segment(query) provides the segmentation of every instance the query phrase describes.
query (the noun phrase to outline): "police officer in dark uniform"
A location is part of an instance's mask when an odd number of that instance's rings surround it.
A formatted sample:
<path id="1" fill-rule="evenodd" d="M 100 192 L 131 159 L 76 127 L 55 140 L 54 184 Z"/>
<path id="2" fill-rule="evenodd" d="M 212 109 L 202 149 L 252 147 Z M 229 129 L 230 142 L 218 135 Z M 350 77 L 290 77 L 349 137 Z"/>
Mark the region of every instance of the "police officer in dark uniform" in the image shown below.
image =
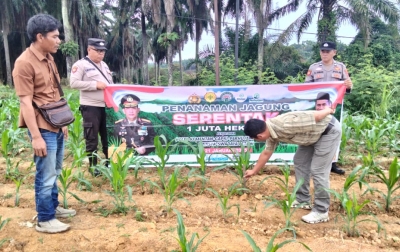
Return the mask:
<path id="1" fill-rule="evenodd" d="M 332 58 L 337 54 L 336 48 L 336 44 L 332 42 L 327 41 L 320 44 L 320 51 L 321 61 L 313 64 L 309 68 L 305 81 L 306 82 L 321 82 L 340 81 L 344 81 L 344 85 L 346 86 L 346 93 L 350 93 L 353 84 L 352 83 L 345 65 L 341 62 L 336 61 Z M 336 162 L 333 162 L 332 165 L 331 172 L 342 175 L 346 172 L 337 166 Z"/>
<path id="2" fill-rule="evenodd" d="M 136 152 L 142 155 L 148 154 L 154 150 L 154 140 L 155 134 L 154 129 L 152 124 L 149 120 L 138 117 L 140 110 L 139 105 L 140 99 L 136 95 L 128 94 L 123 96 L 120 104 L 126 117 L 126 118 L 116 121 L 114 127 L 114 137 L 122 142 L 120 143 L 125 143 L 127 149 L 134 148 Z"/>

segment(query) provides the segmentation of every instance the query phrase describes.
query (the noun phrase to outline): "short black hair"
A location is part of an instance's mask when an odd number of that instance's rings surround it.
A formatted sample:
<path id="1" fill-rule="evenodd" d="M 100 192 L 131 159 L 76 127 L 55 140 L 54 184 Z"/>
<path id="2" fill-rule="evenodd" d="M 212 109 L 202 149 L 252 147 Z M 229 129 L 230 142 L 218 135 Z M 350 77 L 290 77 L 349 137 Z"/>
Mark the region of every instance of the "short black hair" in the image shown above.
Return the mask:
<path id="1" fill-rule="evenodd" d="M 27 27 L 27 35 L 31 42 L 35 42 L 37 38 L 36 37 L 39 33 L 43 35 L 44 37 L 49 32 L 51 32 L 57 30 L 61 27 L 61 23 L 56 19 L 52 16 L 47 14 L 38 14 L 33 16 L 28 20 Z"/>
<path id="2" fill-rule="evenodd" d="M 245 135 L 246 135 L 253 139 L 258 137 L 256 136 L 266 130 L 266 125 L 265 121 L 258 119 L 250 119 L 245 123 L 244 130 Z"/>

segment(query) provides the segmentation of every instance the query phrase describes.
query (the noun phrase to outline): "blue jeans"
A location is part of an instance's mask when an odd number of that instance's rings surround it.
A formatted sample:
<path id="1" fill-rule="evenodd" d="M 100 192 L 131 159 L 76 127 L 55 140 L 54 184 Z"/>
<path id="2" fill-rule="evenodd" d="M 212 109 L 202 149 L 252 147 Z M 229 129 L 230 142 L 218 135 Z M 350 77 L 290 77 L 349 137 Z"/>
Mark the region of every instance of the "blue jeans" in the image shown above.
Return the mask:
<path id="1" fill-rule="evenodd" d="M 57 133 L 52 132 L 44 129 L 39 129 L 42 137 L 46 144 L 47 156 L 41 157 L 34 155 L 34 161 L 36 166 L 35 185 L 35 196 L 36 210 L 38 214 L 38 221 L 42 222 L 54 219 L 55 217 L 55 210 L 59 204 L 58 197 L 57 177 L 61 174 L 64 150 L 64 135 L 61 130 Z M 29 130 L 28 134 L 31 139 L 31 137 Z"/>

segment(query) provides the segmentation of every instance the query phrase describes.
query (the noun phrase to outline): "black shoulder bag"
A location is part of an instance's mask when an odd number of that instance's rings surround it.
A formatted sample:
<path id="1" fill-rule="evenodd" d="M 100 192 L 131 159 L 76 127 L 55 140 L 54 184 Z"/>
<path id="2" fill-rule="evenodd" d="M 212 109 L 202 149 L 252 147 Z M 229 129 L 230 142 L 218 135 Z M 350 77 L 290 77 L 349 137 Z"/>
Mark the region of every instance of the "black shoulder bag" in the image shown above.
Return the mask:
<path id="1" fill-rule="evenodd" d="M 61 98 L 59 101 L 46 104 L 39 106 L 34 102 L 32 102 L 33 106 L 38 109 L 38 110 L 45 120 L 47 122 L 54 127 L 59 128 L 66 126 L 72 123 L 75 119 L 73 114 L 65 98 Z M 59 92 L 61 97 L 64 96 L 63 91 L 55 73 L 51 63 L 50 62 L 50 66 L 54 76 L 55 80 L 57 83 Z"/>

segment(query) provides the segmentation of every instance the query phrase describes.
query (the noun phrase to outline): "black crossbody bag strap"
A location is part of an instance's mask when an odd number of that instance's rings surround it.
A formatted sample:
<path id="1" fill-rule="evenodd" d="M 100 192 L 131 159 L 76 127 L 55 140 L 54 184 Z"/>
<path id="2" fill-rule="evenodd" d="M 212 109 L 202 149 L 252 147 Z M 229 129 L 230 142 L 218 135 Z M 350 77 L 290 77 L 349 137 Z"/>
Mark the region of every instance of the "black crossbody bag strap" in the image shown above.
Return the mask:
<path id="1" fill-rule="evenodd" d="M 54 76 L 55 80 L 57 84 L 58 89 L 60 94 L 60 97 L 63 97 L 64 95 L 64 93 L 61 87 L 60 82 L 59 82 L 57 77 L 55 73 L 51 62 L 50 64 L 49 64 Z M 32 101 L 33 106 L 37 109 L 38 109 L 38 107 L 36 103 Z"/>
<path id="2" fill-rule="evenodd" d="M 50 66 L 54 76 L 55 80 L 57 84 L 60 95 L 60 97 L 64 96 L 64 93 L 61 87 L 60 82 L 59 82 L 57 77 L 55 73 L 51 63 L 50 62 Z"/>
<path id="3" fill-rule="evenodd" d="M 103 76 L 107 81 L 110 85 L 111 84 L 108 79 L 104 74 L 97 66 L 97 65 L 93 63 L 95 62 L 93 62 L 87 57 L 83 58 L 92 64 L 92 65 L 96 67 L 96 68 Z"/>

